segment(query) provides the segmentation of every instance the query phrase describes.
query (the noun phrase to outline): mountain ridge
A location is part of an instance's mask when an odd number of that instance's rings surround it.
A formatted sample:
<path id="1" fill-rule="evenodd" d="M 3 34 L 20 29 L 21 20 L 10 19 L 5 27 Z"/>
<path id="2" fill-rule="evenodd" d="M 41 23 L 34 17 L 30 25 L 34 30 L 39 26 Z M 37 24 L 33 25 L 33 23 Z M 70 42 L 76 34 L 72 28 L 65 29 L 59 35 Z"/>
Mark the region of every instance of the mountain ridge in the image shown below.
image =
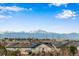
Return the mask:
<path id="1" fill-rule="evenodd" d="M 62 34 L 56 33 L 44 31 L 45 30 L 36 30 L 38 31 L 30 32 L 5 32 L 1 34 L 0 35 L 0 39 L 7 38 L 32 38 L 45 39 L 45 38 L 52 39 L 79 39 L 79 33 L 72 33 L 64 34 L 66 33 Z"/>

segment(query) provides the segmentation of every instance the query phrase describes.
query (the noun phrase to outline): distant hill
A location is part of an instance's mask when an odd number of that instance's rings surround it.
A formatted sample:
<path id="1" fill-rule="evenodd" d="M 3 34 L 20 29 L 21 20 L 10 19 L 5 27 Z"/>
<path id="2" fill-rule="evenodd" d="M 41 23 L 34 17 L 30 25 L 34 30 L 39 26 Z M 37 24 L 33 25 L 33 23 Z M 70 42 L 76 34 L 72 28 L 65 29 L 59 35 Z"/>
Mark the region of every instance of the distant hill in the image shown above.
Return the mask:
<path id="1" fill-rule="evenodd" d="M 32 32 L 34 31 L 30 32 L 9 32 L 1 33 L 0 35 L 0 39 L 5 38 L 33 38 L 46 39 L 44 38 L 53 39 L 79 39 L 79 33 L 74 33 L 66 34 L 62 34 L 49 32 L 42 30 L 38 30 L 36 31 Z"/>

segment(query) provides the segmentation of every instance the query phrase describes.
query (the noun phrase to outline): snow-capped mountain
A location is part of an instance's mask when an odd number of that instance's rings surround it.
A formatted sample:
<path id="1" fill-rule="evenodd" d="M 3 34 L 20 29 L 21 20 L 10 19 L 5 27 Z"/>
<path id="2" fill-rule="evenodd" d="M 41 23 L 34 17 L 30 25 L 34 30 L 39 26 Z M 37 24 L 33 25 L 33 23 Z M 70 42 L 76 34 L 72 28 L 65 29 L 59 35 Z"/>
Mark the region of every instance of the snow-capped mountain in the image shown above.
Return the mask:
<path id="1" fill-rule="evenodd" d="M 0 35 L 0 39 L 5 38 L 32 38 L 45 39 L 45 38 L 52 39 L 79 39 L 79 33 L 74 33 L 66 34 L 62 34 L 49 32 L 42 30 L 36 30 L 38 31 L 26 32 L 9 32 L 1 33 Z"/>

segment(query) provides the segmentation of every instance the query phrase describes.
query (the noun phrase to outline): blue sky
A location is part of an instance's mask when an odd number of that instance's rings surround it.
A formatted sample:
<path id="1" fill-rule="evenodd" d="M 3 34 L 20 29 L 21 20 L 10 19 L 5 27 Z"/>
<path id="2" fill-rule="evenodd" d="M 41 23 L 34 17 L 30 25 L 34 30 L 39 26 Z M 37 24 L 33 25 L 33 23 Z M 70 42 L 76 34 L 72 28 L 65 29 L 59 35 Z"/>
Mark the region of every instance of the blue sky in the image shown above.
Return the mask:
<path id="1" fill-rule="evenodd" d="M 31 31 L 39 30 L 39 29 L 51 32 L 62 33 L 68 33 L 75 32 L 79 33 L 79 4 L 77 3 L 1 3 L 0 6 L 0 32 L 10 31 L 14 31 L 18 32 L 22 31 L 26 32 Z"/>

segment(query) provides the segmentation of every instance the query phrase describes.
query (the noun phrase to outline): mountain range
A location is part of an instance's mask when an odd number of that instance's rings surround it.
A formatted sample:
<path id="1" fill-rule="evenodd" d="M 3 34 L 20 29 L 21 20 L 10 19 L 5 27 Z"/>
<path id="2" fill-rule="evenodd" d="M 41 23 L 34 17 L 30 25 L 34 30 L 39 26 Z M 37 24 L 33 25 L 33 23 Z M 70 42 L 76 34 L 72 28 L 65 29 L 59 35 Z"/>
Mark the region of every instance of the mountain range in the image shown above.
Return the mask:
<path id="1" fill-rule="evenodd" d="M 55 33 L 49 32 L 42 30 L 36 30 L 38 31 L 25 32 L 5 32 L 0 34 L 0 39 L 7 38 L 33 38 L 44 39 L 48 38 L 49 39 L 79 39 L 79 33 L 75 33 L 63 34 Z"/>

